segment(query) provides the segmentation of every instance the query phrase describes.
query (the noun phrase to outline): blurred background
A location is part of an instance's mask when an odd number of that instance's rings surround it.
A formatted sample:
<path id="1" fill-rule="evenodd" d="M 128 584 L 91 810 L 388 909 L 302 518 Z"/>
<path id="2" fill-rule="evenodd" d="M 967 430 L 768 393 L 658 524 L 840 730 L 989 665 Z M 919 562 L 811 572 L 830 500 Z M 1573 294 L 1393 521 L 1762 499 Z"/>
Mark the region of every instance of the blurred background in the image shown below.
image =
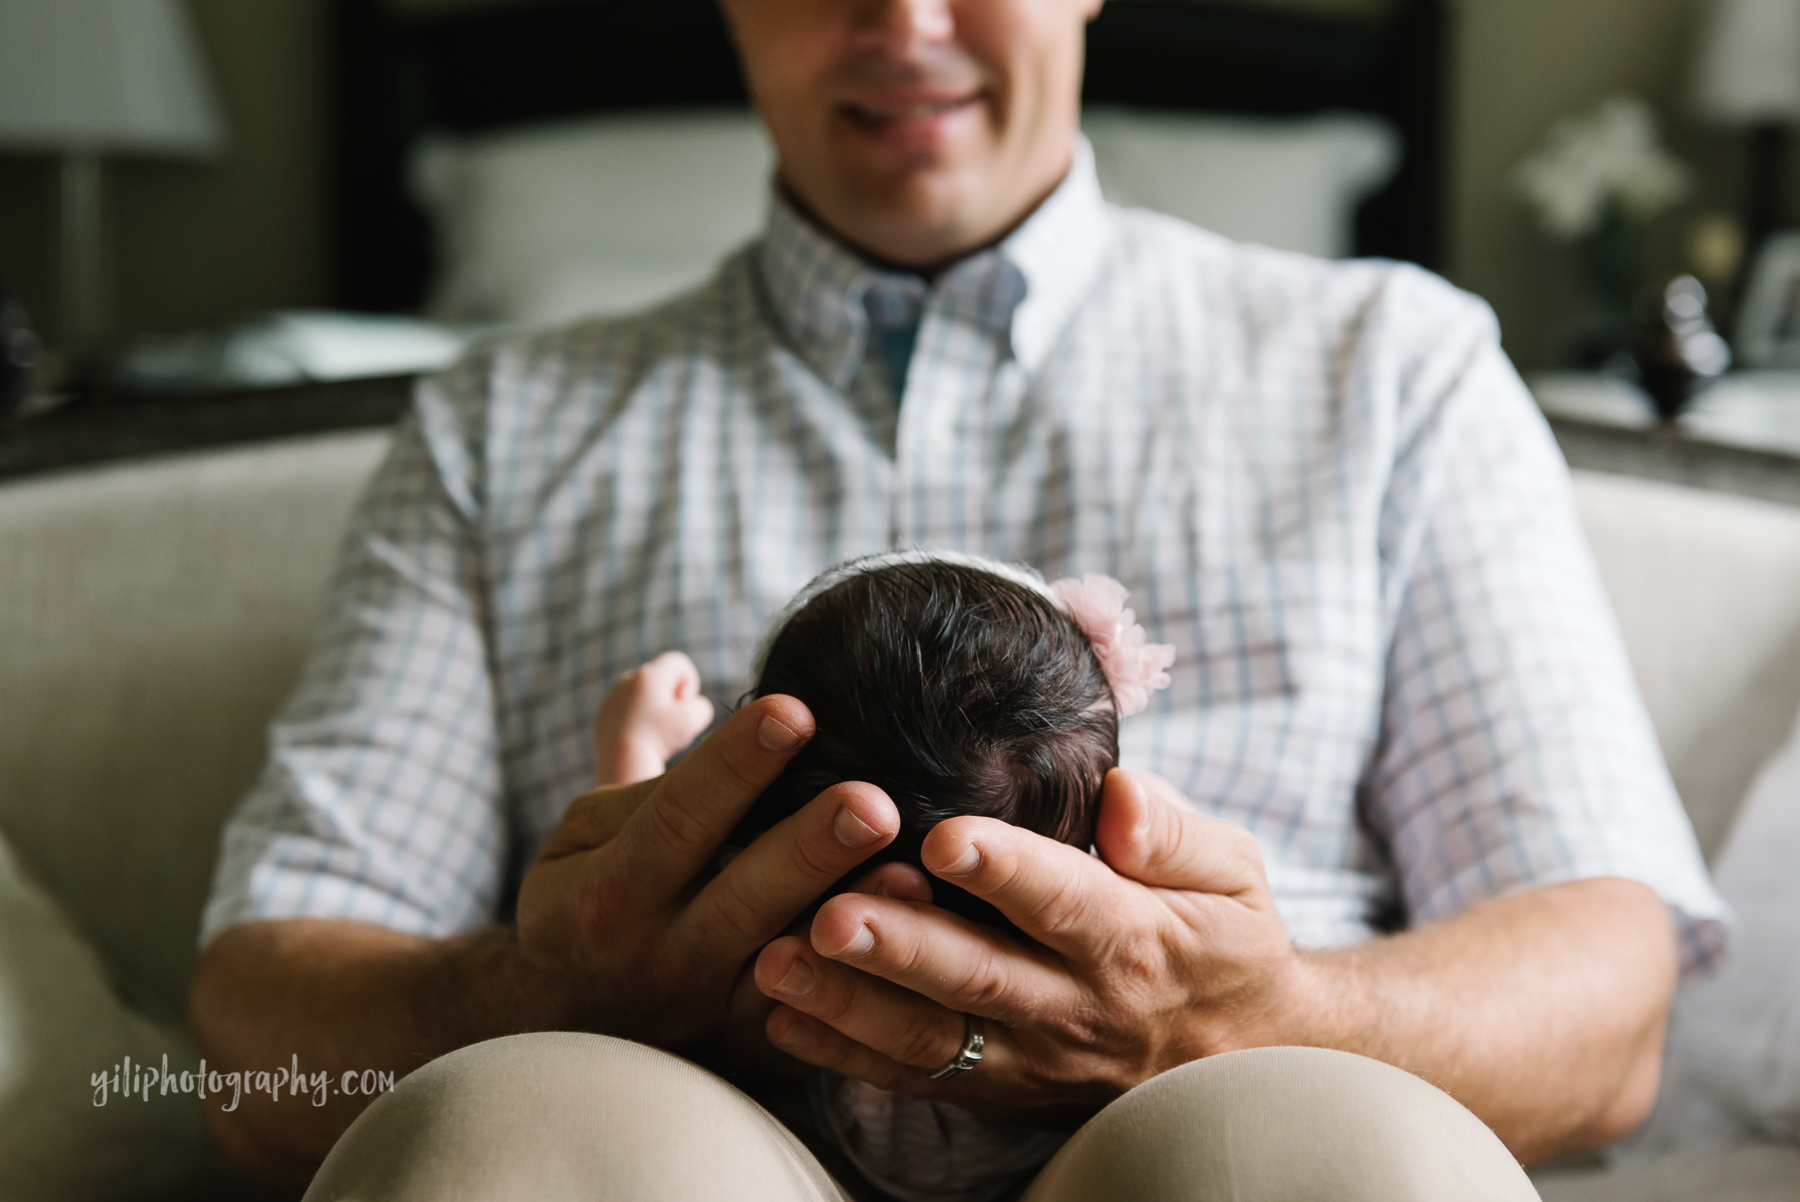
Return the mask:
<path id="1" fill-rule="evenodd" d="M 1449 0 L 1443 86 L 1441 271 L 1489 301 L 1500 316 L 1508 351 L 1527 372 L 1555 364 L 1568 328 L 1586 304 L 1580 256 L 1541 231 L 1515 180 L 1518 166 L 1559 118 L 1627 93 L 1650 102 L 1674 151 L 1691 167 L 1693 186 L 1647 231 L 1645 274 L 1682 270 L 1691 219 L 1710 212 L 1736 215 L 1743 207 L 1746 141 L 1740 130 L 1704 121 L 1690 102 L 1696 43 L 1706 6 L 1693 0 Z M 332 307 L 346 301 L 335 264 L 332 206 L 334 61 L 329 0 L 179 0 L 189 17 L 228 132 L 217 158 L 195 163 L 123 156 L 109 162 L 103 255 L 111 278 L 110 322 L 121 339 L 221 328 L 270 310 Z M 57 159 L 49 154 L 0 149 L 0 275 L 23 300 L 49 344 L 58 344 Z M 1386 0 L 1241 0 L 1246 7 L 1319 12 L 1356 19 L 1378 19 L 1392 7 Z M 534 0 L 391 0 L 408 11 L 529 6 Z"/>

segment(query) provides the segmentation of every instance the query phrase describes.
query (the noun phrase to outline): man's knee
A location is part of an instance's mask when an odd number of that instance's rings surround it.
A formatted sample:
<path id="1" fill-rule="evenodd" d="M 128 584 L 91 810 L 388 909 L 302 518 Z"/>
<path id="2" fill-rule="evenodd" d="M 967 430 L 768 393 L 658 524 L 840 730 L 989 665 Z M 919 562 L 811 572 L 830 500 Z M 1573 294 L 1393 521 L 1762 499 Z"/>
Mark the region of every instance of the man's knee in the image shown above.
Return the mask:
<path id="1" fill-rule="evenodd" d="M 1066 1202 L 1115 1197 L 1286 1202 L 1448 1202 L 1534 1202 L 1537 1196 L 1523 1171 L 1492 1131 L 1452 1098 L 1409 1073 L 1348 1053 L 1302 1048 L 1276 1048 L 1228 1054 L 1189 1064 L 1145 1083 L 1101 1112 L 1064 1147 L 1026 1194 L 1026 1202 Z"/>
<path id="2" fill-rule="evenodd" d="M 507 1037 L 464 1048 L 420 1068 L 368 1109 L 333 1148 L 306 1195 L 307 1202 L 454 1197 L 480 1198 L 613 1199 L 646 1202 L 704 1197 L 736 1197 L 781 1202 L 838 1202 L 837 1189 L 797 1140 L 756 1104 L 718 1077 L 667 1053 L 627 1041 L 574 1032 Z"/>

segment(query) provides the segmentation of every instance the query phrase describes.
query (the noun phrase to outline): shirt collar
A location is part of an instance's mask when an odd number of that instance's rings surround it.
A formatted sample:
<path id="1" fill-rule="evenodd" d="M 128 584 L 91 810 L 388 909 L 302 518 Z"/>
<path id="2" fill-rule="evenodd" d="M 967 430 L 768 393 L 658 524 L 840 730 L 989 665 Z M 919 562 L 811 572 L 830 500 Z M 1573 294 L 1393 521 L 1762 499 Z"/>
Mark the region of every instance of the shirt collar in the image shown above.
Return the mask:
<path id="1" fill-rule="evenodd" d="M 1089 144 L 1078 135 L 1073 164 L 1062 182 L 1026 221 L 997 245 L 952 265 L 936 280 L 927 303 L 949 315 L 992 329 L 1028 373 L 1040 366 L 1100 272 L 1109 238 L 1109 226 Z M 865 296 L 872 286 L 891 285 L 895 276 L 873 267 L 804 217 L 786 197 L 775 191 L 759 255 L 764 284 L 778 320 L 801 356 L 840 392 L 848 389 L 871 346 Z"/>
<path id="2" fill-rule="evenodd" d="M 1022 276 L 1024 291 L 1011 323 L 1011 343 L 1014 356 L 1028 373 L 1035 372 L 1048 356 L 1081 302 L 1090 294 L 1100 274 L 1110 242 L 1111 227 L 1096 170 L 1092 149 L 1086 138 L 1078 134 L 1073 163 L 1065 179 L 1028 220 L 1004 240 L 998 249 Z"/>

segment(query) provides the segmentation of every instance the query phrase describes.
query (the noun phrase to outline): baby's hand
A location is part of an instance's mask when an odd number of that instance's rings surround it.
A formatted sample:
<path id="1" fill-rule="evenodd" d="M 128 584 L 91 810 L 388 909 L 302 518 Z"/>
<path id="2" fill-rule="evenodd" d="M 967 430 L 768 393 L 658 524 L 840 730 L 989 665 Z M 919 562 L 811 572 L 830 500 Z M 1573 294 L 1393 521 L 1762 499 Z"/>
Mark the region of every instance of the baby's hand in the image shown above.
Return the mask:
<path id="1" fill-rule="evenodd" d="M 599 785 L 629 784 L 664 773 L 668 759 L 691 744 L 712 721 L 713 705 L 700 691 L 699 671 L 689 657 L 679 652 L 668 652 L 620 677 L 601 702 L 593 727 Z"/>

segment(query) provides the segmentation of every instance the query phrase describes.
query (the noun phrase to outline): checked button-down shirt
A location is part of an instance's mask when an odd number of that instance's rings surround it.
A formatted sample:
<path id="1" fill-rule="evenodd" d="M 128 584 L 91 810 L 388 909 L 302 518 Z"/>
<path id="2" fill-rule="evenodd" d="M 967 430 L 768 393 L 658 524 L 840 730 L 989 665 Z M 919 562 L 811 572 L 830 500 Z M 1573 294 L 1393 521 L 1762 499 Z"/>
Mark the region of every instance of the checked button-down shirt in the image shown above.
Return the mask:
<path id="1" fill-rule="evenodd" d="M 504 918 L 524 865 L 594 773 L 590 720 L 614 676 L 668 648 L 687 651 L 721 707 L 740 697 L 763 625 L 812 576 L 844 558 L 900 547 L 954 548 L 1034 565 L 1051 578 L 1100 571 L 1125 581 L 1152 640 L 1178 647 L 1173 686 L 1122 727 L 1123 763 L 1170 778 L 1198 810 L 1240 823 L 1259 840 L 1281 914 L 1302 946 L 1347 945 L 1517 890 L 1599 875 L 1641 879 L 1670 902 L 1691 968 L 1722 947 L 1723 917 L 1664 767 L 1576 520 L 1564 466 L 1480 303 L 1421 271 L 1392 263 L 1328 263 L 1235 244 L 1169 219 L 1105 204 L 1084 145 L 1067 180 L 1015 233 L 930 283 L 881 274 L 774 198 L 765 235 L 726 260 L 708 285 L 649 311 L 493 345 L 425 384 L 354 517 L 330 605 L 300 685 L 273 728 L 268 766 L 227 827 L 203 938 L 246 920 L 344 917 L 440 936 Z M 891 373 L 868 320 L 874 310 L 919 318 L 908 371 Z"/>

